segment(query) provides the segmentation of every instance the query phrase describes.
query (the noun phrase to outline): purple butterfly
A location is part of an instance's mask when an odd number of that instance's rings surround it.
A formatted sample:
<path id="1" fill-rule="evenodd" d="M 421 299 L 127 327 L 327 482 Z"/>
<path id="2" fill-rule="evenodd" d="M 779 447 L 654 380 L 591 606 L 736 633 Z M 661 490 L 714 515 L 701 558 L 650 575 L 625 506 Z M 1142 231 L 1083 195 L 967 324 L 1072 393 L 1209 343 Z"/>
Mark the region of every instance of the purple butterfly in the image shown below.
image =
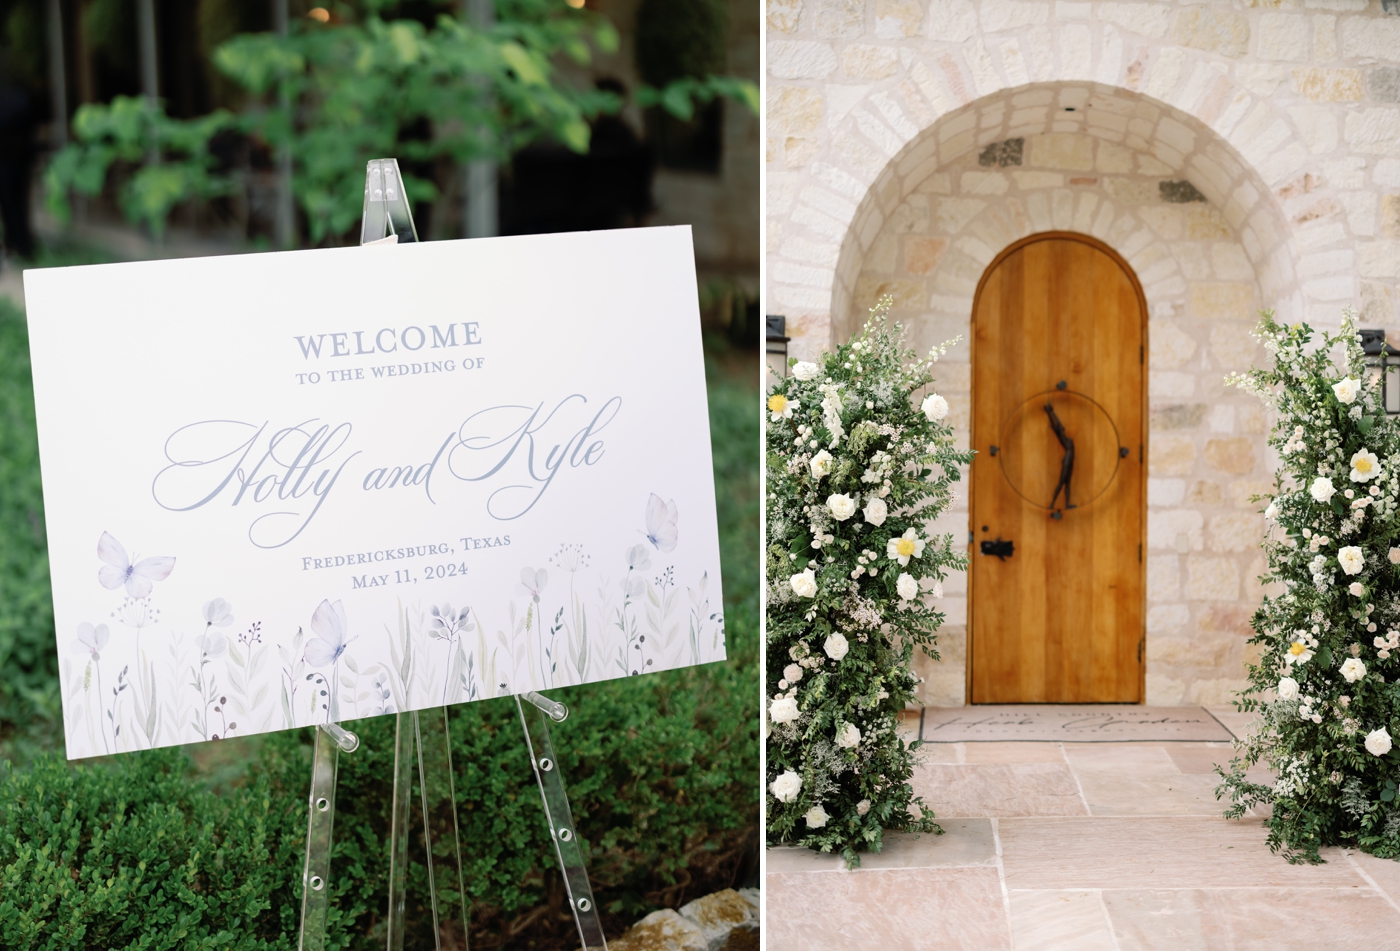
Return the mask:
<path id="1" fill-rule="evenodd" d="M 335 664 L 346 649 L 349 643 L 346 639 L 348 624 L 342 602 L 338 600 L 333 604 L 324 599 L 314 612 L 311 622 L 311 627 L 316 636 L 309 640 L 304 651 L 304 659 L 314 668 Z"/>
<path id="2" fill-rule="evenodd" d="M 151 594 L 154 582 L 166 579 L 173 569 L 175 562 L 173 557 L 161 556 L 144 559 L 132 564 L 124 547 L 112 536 L 104 531 L 98 542 L 97 553 L 100 560 L 106 563 L 99 571 L 99 582 L 107 589 L 114 590 L 124 585 L 129 596 L 135 599 L 144 599 Z"/>

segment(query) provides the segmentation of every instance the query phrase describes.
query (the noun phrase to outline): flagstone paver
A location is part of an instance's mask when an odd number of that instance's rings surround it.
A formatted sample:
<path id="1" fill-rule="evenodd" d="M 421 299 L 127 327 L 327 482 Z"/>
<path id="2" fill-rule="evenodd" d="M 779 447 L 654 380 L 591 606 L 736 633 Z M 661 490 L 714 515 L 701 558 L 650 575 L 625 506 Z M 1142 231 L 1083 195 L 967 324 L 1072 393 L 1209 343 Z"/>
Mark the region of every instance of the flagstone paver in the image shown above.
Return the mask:
<path id="1" fill-rule="evenodd" d="M 767 851 L 767 947 L 773 951 L 1010 949 L 1014 951 L 1279 951 L 1286 948 L 1400 948 L 1400 863 L 1339 849 L 1324 849 L 1325 865 L 1292 865 L 1267 850 L 1261 816 L 1226 822 L 1214 797 L 1215 764 L 1228 762 L 1234 751 L 1225 743 L 1063 744 L 1058 743 L 951 743 L 929 748 L 914 776 L 915 790 L 936 810 L 944 836 L 888 836 L 884 853 L 865 857 L 861 868 L 847 872 L 838 858 L 782 848 Z M 1242 733 L 1248 719 L 1226 725 Z"/>

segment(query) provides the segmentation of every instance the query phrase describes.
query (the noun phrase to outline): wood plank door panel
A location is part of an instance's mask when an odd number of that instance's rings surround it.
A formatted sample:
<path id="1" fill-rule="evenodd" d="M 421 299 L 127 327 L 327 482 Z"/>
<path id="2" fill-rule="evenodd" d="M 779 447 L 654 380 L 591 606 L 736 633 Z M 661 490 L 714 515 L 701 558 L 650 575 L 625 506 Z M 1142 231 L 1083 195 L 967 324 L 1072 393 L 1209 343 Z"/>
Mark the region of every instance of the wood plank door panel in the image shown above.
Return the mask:
<path id="1" fill-rule="evenodd" d="M 1035 235 L 1010 247 L 990 265 L 980 284 L 973 310 L 973 404 L 972 525 L 969 695 L 972 703 L 1059 702 L 1142 702 L 1143 686 L 1145 479 L 1145 305 L 1136 278 L 1123 260 L 1093 239 L 1068 233 Z M 982 541 L 1011 541 L 1015 551 L 1004 559 L 981 553 Z M 1062 479 L 1067 448 L 1054 428 L 1057 422 L 1074 447 L 1067 488 Z"/>

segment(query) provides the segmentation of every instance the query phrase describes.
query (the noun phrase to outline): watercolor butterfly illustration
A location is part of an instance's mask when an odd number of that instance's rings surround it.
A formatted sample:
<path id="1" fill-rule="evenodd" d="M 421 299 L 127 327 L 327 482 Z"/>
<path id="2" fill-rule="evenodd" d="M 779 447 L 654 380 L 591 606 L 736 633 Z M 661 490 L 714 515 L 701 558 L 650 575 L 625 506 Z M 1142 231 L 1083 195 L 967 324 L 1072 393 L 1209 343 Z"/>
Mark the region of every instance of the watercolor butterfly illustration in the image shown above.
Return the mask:
<path id="1" fill-rule="evenodd" d="M 304 658 L 312 667 L 323 667 L 335 663 L 344 652 L 350 641 L 346 640 L 348 625 L 343 605 L 339 600 L 332 604 L 327 600 L 323 600 L 314 613 L 311 622 L 311 628 L 316 635 L 310 639 L 304 651 Z"/>
<path id="2" fill-rule="evenodd" d="M 154 582 L 163 580 L 169 576 L 175 564 L 175 557 L 159 556 L 132 562 L 123 546 L 105 530 L 98 541 L 97 553 L 100 560 L 106 563 L 99 571 L 98 580 L 103 587 L 112 590 L 125 586 L 128 595 L 135 599 L 144 599 L 151 594 Z"/>
<path id="3" fill-rule="evenodd" d="M 677 525 L 678 511 L 675 501 L 664 502 L 659 496 L 653 493 L 649 498 L 646 509 L 646 535 L 649 542 L 661 552 L 671 552 L 677 545 L 678 530 Z"/>

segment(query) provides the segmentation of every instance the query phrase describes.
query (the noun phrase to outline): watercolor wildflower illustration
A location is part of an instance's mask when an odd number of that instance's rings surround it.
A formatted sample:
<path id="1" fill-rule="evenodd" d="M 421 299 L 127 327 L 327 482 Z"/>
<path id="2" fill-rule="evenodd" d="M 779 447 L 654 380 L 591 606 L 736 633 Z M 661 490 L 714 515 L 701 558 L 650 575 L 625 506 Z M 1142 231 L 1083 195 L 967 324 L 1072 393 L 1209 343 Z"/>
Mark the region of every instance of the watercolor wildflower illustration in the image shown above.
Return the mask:
<path id="1" fill-rule="evenodd" d="M 195 600 L 179 587 L 175 556 L 134 556 L 110 533 L 101 531 L 97 549 L 99 587 L 120 597 L 104 623 L 79 623 L 63 671 L 70 756 L 100 755 L 378 715 L 590 682 L 724 659 L 724 618 L 709 570 L 687 587 L 678 576 L 679 508 L 675 500 L 652 493 L 637 506 L 632 538 L 615 556 L 599 556 L 575 539 L 533 549 L 509 586 L 486 591 L 462 572 L 420 600 L 398 598 L 373 624 L 355 625 L 363 602 L 326 597 L 304 614 L 279 619 L 221 596 Z M 172 625 L 157 602 L 172 595 L 184 603 Z"/>

